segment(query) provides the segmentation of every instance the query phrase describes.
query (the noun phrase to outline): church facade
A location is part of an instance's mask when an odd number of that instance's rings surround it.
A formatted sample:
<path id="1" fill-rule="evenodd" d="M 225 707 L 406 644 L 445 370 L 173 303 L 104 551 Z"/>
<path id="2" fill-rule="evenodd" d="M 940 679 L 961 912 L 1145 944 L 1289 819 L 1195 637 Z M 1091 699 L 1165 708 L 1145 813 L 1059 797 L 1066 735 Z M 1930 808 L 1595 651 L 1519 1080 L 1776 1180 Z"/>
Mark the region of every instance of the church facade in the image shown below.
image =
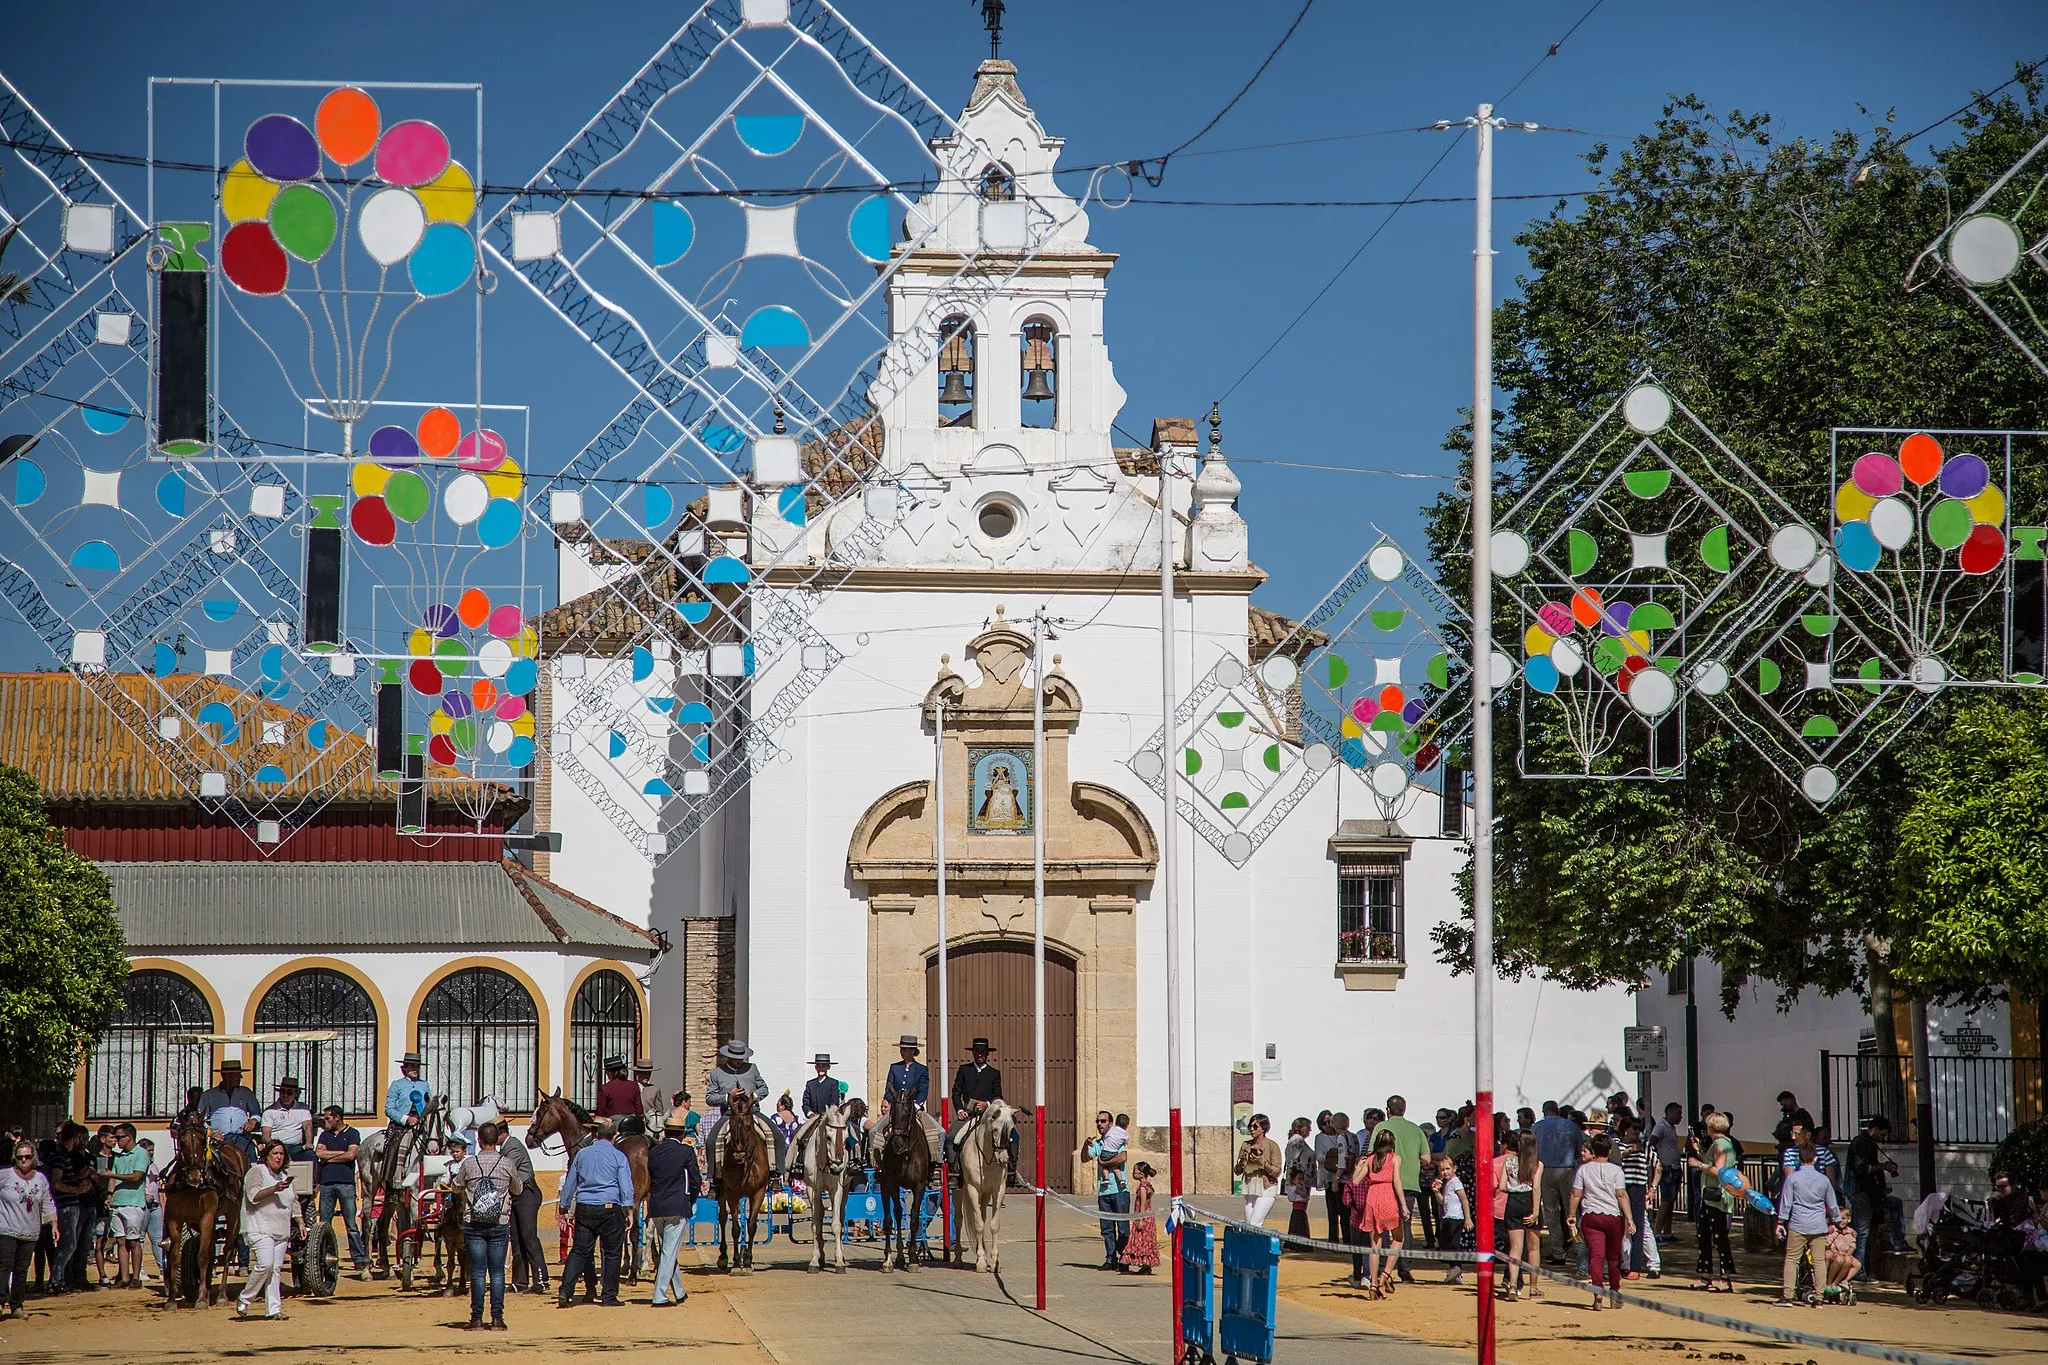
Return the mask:
<path id="1" fill-rule="evenodd" d="M 671 942 L 649 982 L 650 1042 L 666 1086 L 695 1088 L 721 1031 L 744 1035 L 774 1089 L 799 1091 L 813 1053 L 830 1052 L 854 1094 L 872 1094 L 903 1033 L 923 1036 L 937 1091 L 977 1034 L 996 1042 L 1006 1096 L 1028 1108 L 1033 1098 L 1033 809 L 1045 811 L 1047 1183 L 1069 1187 L 1086 1116 L 1101 1108 L 1132 1115 L 1141 1151 L 1163 1149 L 1167 1018 L 1160 798 L 1126 764 L 1160 725 L 1160 497 L 1166 488 L 1176 571 L 1173 644 L 1183 694 L 1224 657 L 1252 666 L 1300 634 L 1250 600 L 1263 581 L 1220 434 L 1183 417 L 1154 421 L 1149 449 L 1117 448 L 1111 427 L 1124 403 L 1107 342 L 1104 305 L 1116 257 L 1090 244 L 1087 216 L 1053 181 L 1063 141 L 1044 132 L 1006 60 L 982 64 L 956 140 L 938 146 L 949 173 L 923 206 L 941 231 L 900 260 L 888 294 L 891 328 L 905 352 L 938 357 L 902 386 L 879 386 L 863 433 L 901 498 L 889 532 L 818 601 L 811 571 L 866 514 L 861 499 L 799 527 L 779 520 L 765 497 L 739 528 L 763 577 L 755 610 L 801 592 L 811 625 L 845 657 L 775 738 L 783 754 L 686 844 L 652 866 L 587 782 L 544 762 L 534 799 L 540 824 L 564 835 L 540 874 Z M 1198 1189 L 1227 1187 L 1231 1129 L 1255 1108 L 1285 1122 L 1327 1108 L 1357 1112 L 1400 1092 L 1421 1115 L 1471 1097 L 1472 984 L 1436 961 L 1432 930 L 1457 919 L 1462 817 L 1420 786 L 1389 802 L 1340 763 L 1239 868 L 1182 825 L 1179 832 L 1185 1098 Z M 1574 994 L 1526 980 L 1499 989 L 1499 1101 L 1511 1105 L 1617 1088 L 1627 993 Z M 562 603 L 542 633 L 601 654 L 607 585 L 642 571 L 647 548 L 571 536 L 560 545 Z M 960 260 L 1022 198 L 1034 255 L 1006 279 L 959 294 Z M 944 827 L 949 1056 L 935 1056 L 941 911 L 936 832 Z M 1281 744 L 1299 744 L 1299 699 L 1279 696 L 1252 722 Z M 575 712 L 576 697 L 558 680 L 542 700 L 543 722 Z M 1032 754 L 1034 688 L 1043 699 L 1043 765 Z"/>

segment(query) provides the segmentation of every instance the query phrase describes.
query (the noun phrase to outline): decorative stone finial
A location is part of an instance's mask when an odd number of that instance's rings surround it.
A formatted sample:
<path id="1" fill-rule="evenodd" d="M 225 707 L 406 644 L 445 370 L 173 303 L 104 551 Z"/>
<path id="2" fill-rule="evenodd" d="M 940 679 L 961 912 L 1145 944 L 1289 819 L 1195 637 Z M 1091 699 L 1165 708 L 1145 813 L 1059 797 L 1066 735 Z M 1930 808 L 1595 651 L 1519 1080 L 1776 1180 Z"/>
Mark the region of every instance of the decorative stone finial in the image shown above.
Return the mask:
<path id="1" fill-rule="evenodd" d="M 1212 403 L 1212 409 L 1209 415 L 1210 439 L 1210 450 L 1215 451 L 1220 451 L 1221 445 L 1221 428 L 1220 401 Z"/>
<path id="2" fill-rule="evenodd" d="M 1053 666 L 1055 670 L 1061 667 L 1063 660 L 1062 654 L 1055 653 L 1052 660 Z"/>
<path id="3" fill-rule="evenodd" d="M 946 653 L 942 653 L 941 658 L 942 667 L 950 665 L 950 655 Z"/>
<path id="4" fill-rule="evenodd" d="M 995 607 L 995 617 L 1000 622 L 1004 621 L 1006 608 L 1004 604 L 998 603 Z"/>
<path id="5" fill-rule="evenodd" d="M 786 434 L 786 428 L 783 410 L 778 397 L 774 404 L 773 413 L 774 420 L 773 427 L 773 433 L 779 435 Z"/>

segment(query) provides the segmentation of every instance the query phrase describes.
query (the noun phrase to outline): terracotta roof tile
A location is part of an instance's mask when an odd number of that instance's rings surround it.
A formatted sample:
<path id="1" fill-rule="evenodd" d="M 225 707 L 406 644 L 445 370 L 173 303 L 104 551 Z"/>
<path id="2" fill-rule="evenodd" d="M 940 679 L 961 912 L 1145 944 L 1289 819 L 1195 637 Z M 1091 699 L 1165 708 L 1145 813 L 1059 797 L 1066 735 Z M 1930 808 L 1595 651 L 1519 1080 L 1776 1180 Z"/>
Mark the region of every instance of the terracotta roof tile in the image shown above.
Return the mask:
<path id="1" fill-rule="evenodd" d="M 1247 650 L 1249 663 L 1256 664 L 1277 651 L 1299 661 L 1306 653 L 1329 644 L 1327 633 L 1304 627 L 1292 620 L 1252 603 L 1249 608 Z"/>
<path id="2" fill-rule="evenodd" d="M 337 782 L 328 799 L 351 804 L 395 804 L 395 790 L 375 777 L 373 748 L 361 734 L 336 730 L 324 750 L 315 751 L 307 738 L 308 719 L 285 704 L 263 701 L 251 713 L 249 699 L 235 687 L 206 676 L 176 675 L 160 681 L 138 673 L 104 674 L 88 680 L 68 672 L 0 673 L 0 762 L 30 771 L 49 800 L 157 804 L 195 801 L 198 794 L 161 751 L 205 753 L 207 740 L 156 741 L 157 720 L 171 714 L 193 729 L 198 708 L 214 700 L 231 703 L 244 723 L 226 748 L 235 769 L 253 771 L 263 761 L 275 762 L 295 778 L 281 787 L 231 781 L 229 795 L 256 805 L 296 801 Z M 457 772 L 430 765 L 430 792 L 469 805 L 487 799 L 502 813 L 516 814 L 526 802 L 514 789 L 498 784 L 463 782 Z M 262 721 L 284 721 L 286 742 L 265 746 Z"/>

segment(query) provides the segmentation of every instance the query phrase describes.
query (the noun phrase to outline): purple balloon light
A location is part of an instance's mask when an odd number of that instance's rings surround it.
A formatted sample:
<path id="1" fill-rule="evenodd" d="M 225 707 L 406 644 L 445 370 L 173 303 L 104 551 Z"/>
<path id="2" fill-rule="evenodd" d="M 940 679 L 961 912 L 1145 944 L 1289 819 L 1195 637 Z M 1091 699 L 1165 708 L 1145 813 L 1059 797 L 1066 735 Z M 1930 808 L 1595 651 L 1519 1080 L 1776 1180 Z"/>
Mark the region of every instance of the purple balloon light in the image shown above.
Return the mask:
<path id="1" fill-rule="evenodd" d="M 1625 633 L 1634 608 L 1630 603 L 1617 601 L 1608 603 L 1604 609 L 1601 625 L 1603 634 L 1612 637 L 1617 637 Z"/>
<path id="2" fill-rule="evenodd" d="M 388 425 L 376 429 L 369 438 L 369 453 L 372 460 L 386 466 L 401 466 L 417 462 L 420 458 L 419 446 L 412 432 L 401 426 Z"/>
<path id="3" fill-rule="evenodd" d="M 245 154 L 252 168 L 268 179 L 282 184 L 311 180 L 318 173 L 320 162 L 319 147 L 312 131 L 295 119 L 279 113 L 262 117 L 251 125 L 245 137 Z"/>
<path id="4" fill-rule="evenodd" d="M 1942 466 L 1938 480 L 1941 492 L 1949 497 L 1961 500 L 1973 499 L 1990 484 L 1990 469 L 1981 457 L 1968 453 L 1951 456 Z"/>
<path id="5" fill-rule="evenodd" d="M 470 696 L 458 690 L 450 690 L 444 694 L 441 700 L 441 708 L 450 718 L 458 720 L 466 718 L 471 715 L 474 708 Z"/>
<path id="6" fill-rule="evenodd" d="M 433 634 L 444 639 L 455 635 L 459 625 L 459 619 L 455 609 L 445 604 L 434 604 L 423 611 L 422 622 L 425 628 Z"/>

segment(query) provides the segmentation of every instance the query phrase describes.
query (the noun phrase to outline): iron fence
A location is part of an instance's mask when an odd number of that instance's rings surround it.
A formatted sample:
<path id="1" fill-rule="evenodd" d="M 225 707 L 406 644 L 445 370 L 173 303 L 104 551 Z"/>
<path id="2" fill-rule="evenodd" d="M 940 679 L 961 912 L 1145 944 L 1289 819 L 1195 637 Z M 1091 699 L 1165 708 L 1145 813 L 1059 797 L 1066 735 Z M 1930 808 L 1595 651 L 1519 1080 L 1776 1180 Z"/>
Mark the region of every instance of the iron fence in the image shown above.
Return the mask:
<path id="1" fill-rule="evenodd" d="M 1993 1146 L 2017 1125 L 2043 1116 L 2042 1058 L 2004 1056 L 1938 1056 L 1929 1058 L 1929 1095 L 1936 1143 L 1959 1146 Z M 1915 1103 L 1911 1056 L 1865 1053 L 1836 1053 L 1820 1052 L 1822 1106 L 1818 1117 L 1832 1140 L 1848 1141 L 1868 1116 L 1883 1115 L 1896 1139 L 1910 1138 Z"/>

